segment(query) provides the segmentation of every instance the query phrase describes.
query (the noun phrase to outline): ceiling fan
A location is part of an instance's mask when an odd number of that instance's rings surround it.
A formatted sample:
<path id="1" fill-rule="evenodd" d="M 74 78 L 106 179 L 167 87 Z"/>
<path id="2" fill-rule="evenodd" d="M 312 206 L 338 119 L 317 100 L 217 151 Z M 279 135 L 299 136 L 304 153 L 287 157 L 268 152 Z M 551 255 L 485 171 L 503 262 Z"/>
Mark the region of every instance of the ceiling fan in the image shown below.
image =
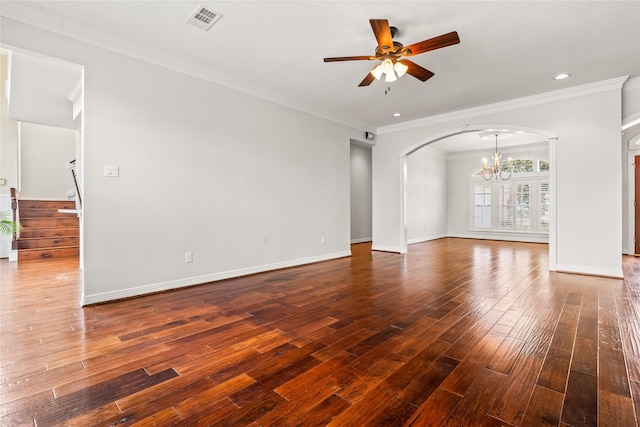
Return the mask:
<path id="1" fill-rule="evenodd" d="M 404 57 L 408 57 L 460 43 L 458 35 L 455 31 L 406 46 L 392 39 L 397 33 L 397 27 L 390 27 L 387 19 L 369 19 L 370 23 L 378 44 L 374 56 L 353 56 L 324 58 L 324 62 L 332 62 L 366 60 L 378 60 L 382 62 L 369 72 L 359 85 L 360 87 L 370 85 L 374 80 L 379 79 L 386 73 L 385 82 L 392 82 L 406 73 L 424 82 L 432 77 L 434 73 L 407 59 L 400 59 Z"/>

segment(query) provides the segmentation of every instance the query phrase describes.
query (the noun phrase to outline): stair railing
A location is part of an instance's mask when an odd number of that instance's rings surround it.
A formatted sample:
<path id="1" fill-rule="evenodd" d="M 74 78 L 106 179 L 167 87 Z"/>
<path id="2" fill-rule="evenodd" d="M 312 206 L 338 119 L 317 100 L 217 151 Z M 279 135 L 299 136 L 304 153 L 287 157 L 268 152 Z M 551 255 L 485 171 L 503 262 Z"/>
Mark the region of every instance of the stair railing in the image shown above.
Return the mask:
<path id="1" fill-rule="evenodd" d="M 82 198 L 81 196 L 76 173 L 75 168 L 76 159 L 74 159 L 70 161 L 69 160 L 67 168 L 71 172 L 74 182 L 78 199 L 79 204 L 79 208 L 82 208 Z"/>

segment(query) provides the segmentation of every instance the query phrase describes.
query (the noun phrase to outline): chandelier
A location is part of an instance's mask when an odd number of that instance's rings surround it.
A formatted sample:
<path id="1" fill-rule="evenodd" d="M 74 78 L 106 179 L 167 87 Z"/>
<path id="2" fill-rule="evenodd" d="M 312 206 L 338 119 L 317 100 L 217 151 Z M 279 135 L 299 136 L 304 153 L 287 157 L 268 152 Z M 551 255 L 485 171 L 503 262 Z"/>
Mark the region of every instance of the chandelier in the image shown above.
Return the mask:
<path id="1" fill-rule="evenodd" d="M 512 174 L 512 161 L 510 157 L 507 162 L 502 162 L 502 157 L 498 149 L 498 137 L 507 137 L 512 135 L 514 131 L 504 130 L 485 130 L 478 135 L 483 139 L 489 139 L 495 136 L 495 150 L 492 156 L 492 163 L 490 166 L 486 157 L 483 161 L 482 178 L 488 181 L 494 178 L 497 180 L 499 179 L 506 180 L 510 179 Z"/>

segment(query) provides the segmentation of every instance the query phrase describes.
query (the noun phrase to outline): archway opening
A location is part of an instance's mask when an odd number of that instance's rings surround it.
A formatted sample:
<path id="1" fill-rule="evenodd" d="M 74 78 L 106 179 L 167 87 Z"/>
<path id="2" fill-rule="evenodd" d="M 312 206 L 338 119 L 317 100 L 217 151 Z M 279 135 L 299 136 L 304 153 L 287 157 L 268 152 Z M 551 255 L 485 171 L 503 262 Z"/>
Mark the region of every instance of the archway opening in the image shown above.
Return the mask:
<path id="1" fill-rule="evenodd" d="M 480 125 L 467 125 L 426 138 L 404 151 L 400 157 L 401 179 L 401 253 L 406 253 L 409 244 L 447 236 L 485 239 L 548 242 L 549 246 L 549 270 L 556 270 L 555 181 L 556 133 L 514 125 L 496 124 L 482 124 Z M 505 150 L 504 154 L 530 158 L 533 164 L 539 165 L 538 160 L 544 162 L 548 169 L 545 173 L 545 200 L 550 205 L 545 220 L 549 223 L 539 229 L 537 224 L 529 229 L 514 230 L 509 237 L 504 227 L 497 227 L 492 234 L 486 230 L 473 230 L 472 226 L 470 180 L 476 169 L 482 169 L 482 158 L 494 150 L 483 146 L 477 133 L 488 129 L 501 129 L 513 131 L 516 136 L 511 143 L 501 143 L 500 150 Z M 434 220 L 441 225 L 428 229 L 434 222 L 433 217 L 428 225 L 421 226 L 426 235 L 416 238 L 416 229 L 420 232 L 420 227 L 412 223 L 415 217 L 415 195 L 412 191 L 416 184 L 414 180 L 417 175 L 410 167 L 428 150 L 430 158 L 441 157 L 439 161 L 432 161 L 430 173 L 441 174 L 433 180 L 444 186 L 447 197 L 445 209 L 432 207 L 435 216 L 442 216 L 444 211 L 446 225 L 443 231 L 442 218 Z M 532 179 L 533 173 L 528 173 L 524 182 L 521 175 L 519 180 L 528 184 L 508 186 L 515 193 L 517 187 L 531 189 L 539 183 Z M 440 191 L 435 191 L 429 202 L 442 203 L 437 195 Z M 540 186 L 532 190 L 534 197 L 540 197 Z M 427 163 L 417 161 L 423 166 Z M 426 184 L 430 179 L 423 179 Z M 534 214 L 539 213 L 535 207 Z M 438 164 L 446 166 L 438 168 Z"/>

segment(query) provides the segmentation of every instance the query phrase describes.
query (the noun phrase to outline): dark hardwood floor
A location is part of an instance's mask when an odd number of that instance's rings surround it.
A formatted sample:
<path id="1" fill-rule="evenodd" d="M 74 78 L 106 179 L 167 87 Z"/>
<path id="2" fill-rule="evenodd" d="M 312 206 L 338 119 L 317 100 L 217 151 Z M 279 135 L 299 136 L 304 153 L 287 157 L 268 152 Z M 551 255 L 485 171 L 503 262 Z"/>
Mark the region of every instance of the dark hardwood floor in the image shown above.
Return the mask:
<path id="1" fill-rule="evenodd" d="M 78 261 L 55 260 L 12 263 L 0 260 L 1 300 L 1 426 L 120 426 L 133 425 L 310 426 L 321 425 L 344 426 L 635 426 L 640 412 L 640 260 L 624 256 L 625 281 L 548 272 L 547 245 L 453 239 L 443 239 L 410 246 L 408 255 L 372 252 L 368 244 L 353 245 L 353 257 L 266 273 L 81 309 Z"/>

